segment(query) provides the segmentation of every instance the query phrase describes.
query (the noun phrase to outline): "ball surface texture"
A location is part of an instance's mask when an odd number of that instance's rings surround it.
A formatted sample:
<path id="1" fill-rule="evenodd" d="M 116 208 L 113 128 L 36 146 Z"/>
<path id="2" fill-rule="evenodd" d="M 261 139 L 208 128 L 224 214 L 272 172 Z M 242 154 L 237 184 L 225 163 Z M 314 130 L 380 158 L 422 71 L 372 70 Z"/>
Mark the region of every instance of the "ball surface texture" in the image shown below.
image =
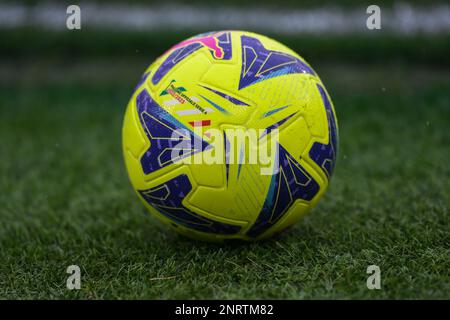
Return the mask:
<path id="1" fill-rule="evenodd" d="M 327 188 L 335 165 L 338 143 L 337 121 L 331 99 L 318 76 L 308 63 L 292 50 L 272 39 L 254 33 L 238 31 L 221 31 L 202 34 L 188 39 L 174 46 L 157 59 L 143 74 L 127 107 L 123 127 L 123 152 L 128 173 L 134 189 L 152 215 L 167 223 L 180 233 L 193 238 L 212 241 L 231 239 L 255 240 L 267 238 L 293 225 L 315 205 Z"/>

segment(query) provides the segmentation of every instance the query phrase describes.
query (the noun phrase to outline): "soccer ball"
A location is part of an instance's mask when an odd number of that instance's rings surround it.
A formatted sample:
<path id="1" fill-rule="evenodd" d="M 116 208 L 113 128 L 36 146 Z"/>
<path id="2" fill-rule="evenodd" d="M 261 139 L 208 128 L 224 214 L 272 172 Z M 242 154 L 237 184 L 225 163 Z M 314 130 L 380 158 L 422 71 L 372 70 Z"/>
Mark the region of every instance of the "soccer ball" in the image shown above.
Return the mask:
<path id="1" fill-rule="evenodd" d="M 331 100 L 317 74 L 298 54 L 272 39 L 255 33 L 236 31 L 221 31 L 202 34 L 178 43 L 157 59 L 143 74 L 127 107 L 123 127 L 123 152 L 130 179 L 135 191 L 152 214 L 186 236 L 211 241 L 230 239 L 258 240 L 269 237 L 293 225 L 313 207 L 325 192 L 334 168 L 338 144 L 337 120 Z"/>

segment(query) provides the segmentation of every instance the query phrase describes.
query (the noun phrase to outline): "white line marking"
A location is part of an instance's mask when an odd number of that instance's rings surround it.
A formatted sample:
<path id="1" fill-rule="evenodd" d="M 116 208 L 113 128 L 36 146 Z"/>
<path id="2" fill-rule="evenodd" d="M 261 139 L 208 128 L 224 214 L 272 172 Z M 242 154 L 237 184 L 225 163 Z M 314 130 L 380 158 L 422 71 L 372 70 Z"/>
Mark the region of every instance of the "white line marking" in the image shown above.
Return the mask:
<path id="1" fill-rule="evenodd" d="M 180 116 L 184 116 L 196 114 L 201 114 L 201 111 L 197 109 L 189 109 L 185 110 L 180 110 L 176 111 L 176 114 Z M 209 114 L 210 113 L 214 112 L 214 110 L 210 108 L 205 108 L 205 112 L 206 110 Z"/>
<path id="2" fill-rule="evenodd" d="M 177 99 L 174 99 L 166 101 L 163 103 L 167 106 L 172 106 L 180 104 L 180 103 Z"/>
<path id="3" fill-rule="evenodd" d="M 135 30 L 158 31 L 162 30 L 185 31 L 232 29 L 247 29 L 262 32 L 269 31 L 273 33 L 290 34 L 308 33 L 315 34 L 339 34 L 372 33 L 366 27 L 366 7 L 340 8 L 336 6 L 325 6 L 304 9 L 300 8 L 285 9 L 281 8 L 273 9 L 265 7 L 253 8 L 242 8 L 227 6 L 220 9 L 204 6 L 180 4 L 176 5 L 141 5 L 131 6 L 101 3 L 93 4 L 84 3 L 80 5 L 82 18 L 82 27 L 111 30 Z M 382 29 L 394 34 L 412 35 L 420 33 L 433 34 L 450 34 L 450 6 L 444 3 L 431 6 L 414 6 L 404 3 L 399 3 L 389 8 L 382 8 Z M 66 31 L 66 6 L 59 4 L 45 2 L 41 4 L 32 5 L 16 4 L 0 4 L 0 27 L 5 28 L 31 26 L 48 28 L 61 31 Z"/>

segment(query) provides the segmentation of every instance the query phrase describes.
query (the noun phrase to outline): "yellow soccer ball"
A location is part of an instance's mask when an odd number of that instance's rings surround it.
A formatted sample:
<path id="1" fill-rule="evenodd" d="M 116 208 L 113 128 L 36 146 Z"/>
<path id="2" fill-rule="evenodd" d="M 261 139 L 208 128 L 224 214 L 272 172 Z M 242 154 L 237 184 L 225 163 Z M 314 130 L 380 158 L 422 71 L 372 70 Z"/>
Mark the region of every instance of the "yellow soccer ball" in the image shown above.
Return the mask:
<path id="1" fill-rule="evenodd" d="M 152 214 L 186 236 L 211 241 L 230 239 L 258 240 L 269 237 L 293 225 L 313 207 L 325 192 L 334 168 L 338 144 L 338 126 L 332 102 L 317 74 L 298 54 L 273 39 L 253 33 L 238 31 L 221 31 L 202 34 L 188 39 L 174 46 L 161 56 L 145 71 L 127 107 L 123 127 L 123 151 L 126 165 L 132 185 L 140 198 Z"/>

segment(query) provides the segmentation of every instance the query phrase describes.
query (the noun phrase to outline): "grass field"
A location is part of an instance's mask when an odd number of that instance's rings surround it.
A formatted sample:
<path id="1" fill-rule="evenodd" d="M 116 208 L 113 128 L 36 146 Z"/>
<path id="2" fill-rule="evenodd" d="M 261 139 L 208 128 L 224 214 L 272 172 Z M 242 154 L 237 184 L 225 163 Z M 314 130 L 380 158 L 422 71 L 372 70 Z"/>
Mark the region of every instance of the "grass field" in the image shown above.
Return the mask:
<path id="1" fill-rule="evenodd" d="M 448 68 L 408 63 L 376 64 L 323 63 L 312 61 L 333 98 L 340 125 L 340 155 L 330 189 L 318 206 L 288 234 L 260 243 L 215 245 L 196 242 L 182 238 L 146 214 L 143 206 L 133 192 L 127 177 L 121 154 L 121 126 L 125 106 L 137 80 L 151 58 L 131 61 L 117 57 L 74 60 L 43 59 L 2 59 L 0 67 L 0 271 L 0 298 L 123 298 L 203 298 L 288 298 L 450 298 L 450 231 L 449 204 L 450 86 Z M 72 263 L 82 267 L 82 290 L 66 290 L 66 267 Z M 382 289 L 371 291 L 366 288 L 366 268 L 373 263 L 381 267 Z"/>

